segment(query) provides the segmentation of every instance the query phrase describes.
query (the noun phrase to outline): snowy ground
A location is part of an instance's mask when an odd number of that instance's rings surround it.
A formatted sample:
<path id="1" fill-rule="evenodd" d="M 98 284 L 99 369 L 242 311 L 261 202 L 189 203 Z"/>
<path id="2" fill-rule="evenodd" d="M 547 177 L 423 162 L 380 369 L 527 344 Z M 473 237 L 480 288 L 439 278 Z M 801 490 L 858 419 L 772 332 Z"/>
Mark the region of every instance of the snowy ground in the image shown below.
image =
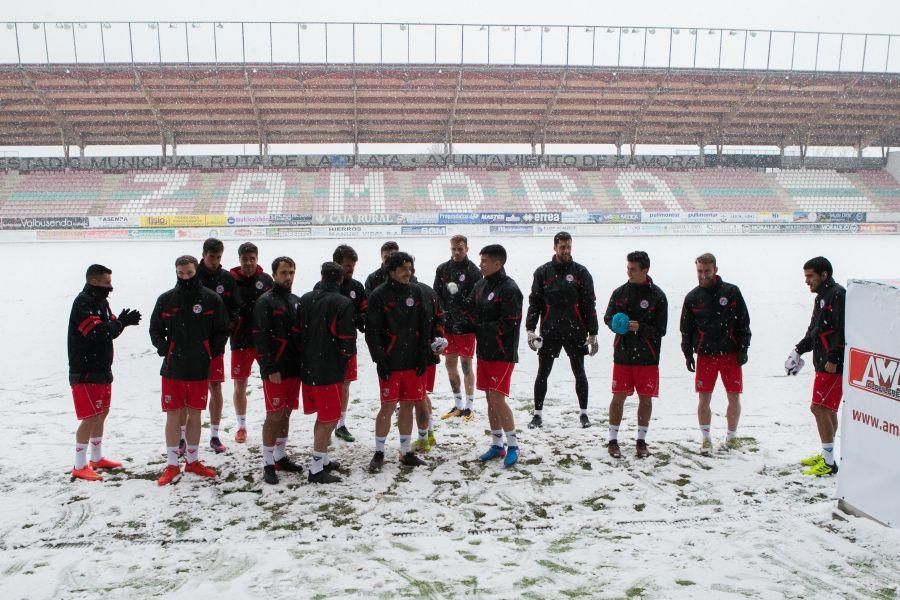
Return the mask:
<path id="1" fill-rule="evenodd" d="M 784 378 L 781 362 L 806 328 L 813 298 L 802 283 L 802 261 L 820 253 L 832 258 L 840 281 L 852 277 L 898 277 L 887 257 L 900 255 L 900 237 L 796 237 L 734 238 L 581 238 L 575 240 L 574 257 L 592 270 L 602 312 L 612 289 L 624 281 L 624 254 L 645 248 L 654 262 L 650 273 L 670 298 L 670 331 L 663 344 L 662 381 L 649 436 L 652 459 L 634 459 L 635 404 L 629 402 L 620 438 L 627 456 L 616 462 L 605 453 L 612 333 L 601 329 L 601 353 L 589 361 L 592 429 L 578 429 L 572 377 L 562 360 L 552 375 L 543 431 L 527 430 L 536 357 L 523 343 L 522 360 L 513 380 L 513 399 L 524 455 L 515 470 L 477 463 L 476 456 L 486 445 L 483 397 L 478 399 L 479 420 L 470 424 L 440 422 L 428 467 L 410 471 L 391 463 L 375 477 L 363 471 L 374 446 L 375 373 L 361 342 L 360 381 L 353 389 L 349 423 L 358 443 L 335 442 L 332 455 L 353 468 L 341 485 L 312 487 L 299 477 L 283 476 L 281 486 L 262 485 L 258 442 L 263 409 L 258 377 L 251 383 L 250 443 L 203 459 L 221 470 L 217 482 L 201 481 L 188 474 L 178 485 L 159 489 L 154 482 L 164 464 L 163 417 L 159 410 L 159 360 L 149 343 L 146 324 L 127 330 L 117 343 L 113 408 L 104 442 L 107 456 L 125 461 L 127 468 L 99 484 L 70 480 L 75 422 L 66 376 L 65 330 L 71 301 L 82 285 L 85 265 L 99 261 L 114 269 L 112 308 L 136 307 L 148 317 L 156 296 L 174 283 L 173 258 L 185 252 L 200 253 L 199 243 L 3 244 L 9 274 L 4 302 L 0 420 L 5 428 L 0 465 L 0 582 L 5 598 L 93 597 L 130 598 L 192 593 L 197 597 L 465 596 L 508 597 L 896 597 L 900 592 L 900 533 L 863 520 L 833 521 L 835 480 L 803 478 L 796 460 L 819 449 L 808 406 L 812 373 Z M 746 378 L 741 451 L 699 456 L 692 377 L 683 369 L 677 326 L 683 296 L 695 283 L 692 258 L 705 250 L 717 253 L 722 277 L 741 286 L 750 308 L 754 335 Z M 300 259 L 297 293 L 308 291 L 335 241 L 261 241 L 263 264 L 282 253 Z M 551 256 L 551 240 L 507 239 L 508 270 L 527 295 L 532 270 Z M 417 255 L 419 275 L 430 281 L 435 264 L 449 257 L 445 240 L 401 240 L 401 247 Z M 292 454 L 306 463 L 313 421 L 298 414 L 290 443 Z M 364 240 L 353 243 L 360 253 L 359 279 L 375 267 L 380 241 Z M 724 436 L 724 396 L 719 388 L 714 399 L 714 434 L 717 445 Z M 449 386 L 441 368 L 434 400 L 437 412 L 449 408 Z M 232 439 L 234 420 L 226 382 L 226 442 Z M 488 240 L 472 239 L 472 256 Z M 388 443 L 392 453 L 398 446 L 395 429 Z"/>

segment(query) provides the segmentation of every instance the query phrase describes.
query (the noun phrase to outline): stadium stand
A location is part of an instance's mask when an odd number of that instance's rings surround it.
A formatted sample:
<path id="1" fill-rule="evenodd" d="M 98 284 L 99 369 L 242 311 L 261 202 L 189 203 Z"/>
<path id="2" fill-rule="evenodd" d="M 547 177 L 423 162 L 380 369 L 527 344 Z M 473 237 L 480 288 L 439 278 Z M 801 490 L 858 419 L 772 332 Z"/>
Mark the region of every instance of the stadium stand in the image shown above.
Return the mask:
<path id="1" fill-rule="evenodd" d="M 112 172 L 92 171 L 0 172 L 0 217 L 205 214 L 336 213 L 515 211 L 845 211 L 900 212 L 900 182 L 883 169 L 842 172 L 835 170 L 801 170 L 701 169 L 682 171 L 655 169 L 518 169 L 492 170 L 480 168 L 446 169 L 423 168 L 408 170 L 335 168 L 315 170 L 185 170 Z"/>

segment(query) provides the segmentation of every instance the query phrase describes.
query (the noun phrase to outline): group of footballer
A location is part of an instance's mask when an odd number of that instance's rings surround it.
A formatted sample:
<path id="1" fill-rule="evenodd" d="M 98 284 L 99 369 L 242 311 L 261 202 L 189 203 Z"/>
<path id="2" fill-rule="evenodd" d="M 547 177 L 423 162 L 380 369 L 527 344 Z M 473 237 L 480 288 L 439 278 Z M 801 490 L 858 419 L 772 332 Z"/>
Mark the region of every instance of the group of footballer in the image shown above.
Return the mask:
<path id="1" fill-rule="evenodd" d="M 224 244 L 213 237 L 204 242 L 201 259 L 186 255 L 175 259 L 176 286 L 159 296 L 150 318 L 150 340 L 161 359 L 161 407 L 166 416 L 167 465 L 157 481 L 160 486 L 178 481 L 184 472 L 215 478 L 216 470 L 200 462 L 201 413 L 209 408 L 210 449 L 217 454 L 228 451 L 220 436 L 225 373 L 224 352 L 230 339 L 237 444 L 247 442 L 247 383 L 255 360 L 262 380 L 266 414 L 261 433 L 264 482 L 278 484 L 280 472 L 308 472 L 309 483 L 335 483 L 345 469 L 328 455 L 332 435 L 354 443 L 346 422 L 350 384 L 357 379 L 357 332 L 362 333 L 377 373 L 380 408 L 375 419 L 375 451 L 368 467 L 372 473 L 382 470 L 386 441 L 396 413 L 401 464 L 413 467 L 426 464 L 420 456 L 435 444 L 431 400 L 439 359 L 443 355 L 455 404 L 440 418 L 472 421 L 475 389 L 485 392 L 492 444 L 479 460 L 501 459 L 507 468 L 515 465 L 520 455 L 514 416 L 507 402 L 518 353 L 524 296 L 505 270 L 506 249 L 495 243 L 479 250 L 479 266 L 469 259 L 467 237 L 457 234 L 450 239 L 450 260 L 437 267 L 432 287 L 415 278 L 415 259 L 391 240 L 381 246 L 381 265 L 362 283 L 352 277 L 359 257 L 352 247 L 341 244 L 320 268 L 320 280 L 311 291 L 299 297 L 291 292 L 297 264 L 287 255 L 273 259 L 269 276 L 258 263 L 259 249 L 249 241 L 238 246 L 239 265 L 228 271 L 221 266 Z M 715 383 L 720 377 L 727 396 L 725 449 L 737 448 L 743 375 L 751 339 L 749 311 L 739 288 L 720 279 L 715 256 L 706 252 L 695 259 L 698 286 L 686 295 L 679 323 L 686 369 L 695 375 L 702 454 L 712 452 L 710 403 Z M 574 378 L 581 427 L 590 427 L 585 357 L 598 353 L 598 318 L 593 280 L 587 268 L 572 259 L 573 236 L 563 230 L 553 237 L 553 258 L 535 270 L 525 320 L 528 347 L 538 353 L 531 428 L 543 427 L 543 407 L 553 363 L 565 349 Z M 100 470 L 121 468 L 121 464 L 102 455 L 102 435 L 111 400 L 113 342 L 126 327 L 140 324 L 141 312 L 127 308 L 114 315 L 107 299 L 113 289 L 110 268 L 95 263 L 87 268 L 85 287 L 73 303 L 68 330 L 69 378 L 78 421 L 73 478 L 102 481 Z M 610 457 L 622 458 L 618 435 L 627 396 L 638 396 L 636 457 L 651 456 L 646 440 L 654 398 L 659 396 L 660 343 L 667 330 L 668 298 L 649 276 L 650 257 L 637 250 L 626 255 L 627 282 L 613 291 L 602 321 L 615 333 L 607 447 Z M 833 278 L 832 265 L 822 256 L 804 263 L 805 282 L 816 297 L 810 327 L 784 363 L 787 375 L 796 375 L 804 365 L 801 355 L 812 350 L 816 373 L 811 406 L 822 444 L 822 452 L 801 461 L 812 476 L 835 474 L 834 441 L 842 389 L 845 290 Z M 304 413 L 316 415 L 308 470 L 293 461 L 287 451 L 291 415 L 301 407 Z"/>

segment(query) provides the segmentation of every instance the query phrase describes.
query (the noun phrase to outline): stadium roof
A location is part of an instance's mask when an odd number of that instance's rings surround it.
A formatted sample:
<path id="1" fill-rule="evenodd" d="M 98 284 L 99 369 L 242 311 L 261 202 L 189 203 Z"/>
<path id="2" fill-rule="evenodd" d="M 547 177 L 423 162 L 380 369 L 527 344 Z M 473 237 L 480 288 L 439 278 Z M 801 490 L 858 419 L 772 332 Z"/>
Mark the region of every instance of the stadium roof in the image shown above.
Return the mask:
<path id="1" fill-rule="evenodd" d="M 900 74 L 739 70 L 463 65 L 195 64 L 101 64 L 0 65 L 0 146 L 159 144 L 163 139 L 181 144 L 265 143 L 535 143 L 692 144 L 853 146 L 900 145 Z"/>

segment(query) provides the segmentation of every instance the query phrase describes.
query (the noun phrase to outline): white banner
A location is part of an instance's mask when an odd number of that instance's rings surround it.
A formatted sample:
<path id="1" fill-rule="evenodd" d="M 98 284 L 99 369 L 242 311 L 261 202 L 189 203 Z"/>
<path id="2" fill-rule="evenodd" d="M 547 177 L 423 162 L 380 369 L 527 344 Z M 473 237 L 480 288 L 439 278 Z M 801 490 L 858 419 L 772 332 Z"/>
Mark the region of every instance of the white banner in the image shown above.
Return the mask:
<path id="1" fill-rule="evenodd" d="M 900 525 L 900 445 L 900 282 L 881 282 L 851 279 L 848 286 L 846 309 L 846 346 L 844 370 L 844 396 L 842 417 L 841 459 L 837 485 L 837 496 L 849 506 L 893 527 Z"/>

